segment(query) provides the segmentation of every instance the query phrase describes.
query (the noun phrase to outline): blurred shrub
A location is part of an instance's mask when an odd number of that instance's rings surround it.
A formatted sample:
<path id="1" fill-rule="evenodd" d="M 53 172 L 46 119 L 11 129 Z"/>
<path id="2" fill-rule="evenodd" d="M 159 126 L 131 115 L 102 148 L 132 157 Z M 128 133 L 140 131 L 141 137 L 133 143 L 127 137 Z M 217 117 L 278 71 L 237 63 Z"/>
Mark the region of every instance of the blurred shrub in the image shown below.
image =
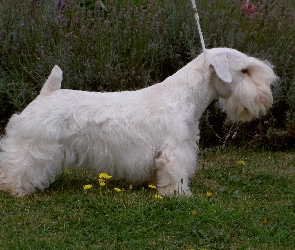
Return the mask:
<path id="1" fill-rule="evenodd" d="M 195 39 L 194 28 L 186 27 L 193 19 L 187 19 L 187 13 L 191 14 L 190 6 L 181 1 L 176 3 L 152 1 L 122 1 L 113 0 L 105 1 L 102 8 L 102 1 L 41 1 L 25 1 L 17 0 L 12 2 L 0 1 L 0 63 L 1 125 L 5 124 L 12 113 L 21 111 L 38 93 L 54 64 L 58 64 L 64 72 L 63 88 L 79 89 L 93 91 L 112 91 L 141 88 L 162 80 L 176 71 L 192 58 L 187 44 Z"/>
<path id="2" fill-rule="evenodd" d="M 38 93 L 54 64 L 58 64 L 64 71 L 63 88 L 81 89 L 91 91 L 111 91 L 139 89 L 163 80 L 199 54 L 201 48 L 191 5 L 189 0 L 154 1 L 150 0 L 60 0 L 54 1 L 36 0 L 26 1 L 17 0 L 13 1 L 0 1 L 0 115 L 2 129 L 12 113 L 21 111 Z M 251 1 L 248 8 L 244 7 L 245 1 L 219 0 L 197 1 L 206 47 L 231 47 L 256 57 L 268 60 L 276 66 L 275 70 L 281 79 L 280 84 L 274 88 L 275 103 L 266 116 L 249 123 L 239 124 L 232 124 L 213 102 L 208 109 L 201 120 L 201 145 L 207 146 L 219 144 L 226 145 L 230 143 L 255 145 L 272 144 L 278 147 L 293 145 L 295 112 L 295 84 L 294 80 L 295 68 L 294 2 L 285 0 L 279 1 L 256 0 L 254 12 Z"/>
<path id="3" fill-rule="evenodd" d="M 200 9 L 204 36 L 206 40 L 207 47 L 231 47 L 250 55 L 270 62 L 275 66 L 275 70 L 281 81 L 273 87 L 274 101 L 274 105 L 265 117 L 246 123 L 240 123 L 234 124 L 226 120 L 226 117 L 217 109 L 216 105 L 211 105 L 206 114 L 202 120 L 202 145 L 208 145 L 219 144 L 226 145 L 231 144 L 255 146 L 260 146 L 279 149 L 294 147 L 295 143 L 295 94 L 294 90 L 295 86 L 295 26 L 294 1 L 271 1 L 262 0 L 258 1 L 251 1 L 247 9 L 245 5 L 246 1 L 205 1 Z M 256 9 L 251 11 L 253 3 Z"/>

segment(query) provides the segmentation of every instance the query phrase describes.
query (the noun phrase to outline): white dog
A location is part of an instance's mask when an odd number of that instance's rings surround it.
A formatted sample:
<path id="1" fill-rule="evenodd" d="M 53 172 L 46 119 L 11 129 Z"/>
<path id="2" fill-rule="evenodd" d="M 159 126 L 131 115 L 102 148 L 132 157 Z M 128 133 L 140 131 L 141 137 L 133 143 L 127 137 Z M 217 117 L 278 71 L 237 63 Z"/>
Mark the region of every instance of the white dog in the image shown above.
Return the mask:
<path id="1" fill-rule="evenodd" d="M 195 174 L 197 155 L 197 144 L 199 137 L 198 121 L 207 107 L 218 96 L 223 107 L 231 119 L 246 121 L 265 113 L 273 101 L 270 85 L 277 79 L 269 64 L 232 49 L 224 48 L 215 48 L 203 52 L 198 57 L 174 74 L 162 82 L 137 91 L 106 93 L 89 92 L 61 89 L 62 73 L 59 67 L 55 66 L 37 98 L 32 102 L 19 114 L 13 115 L 6 128 L 6 135 L 1 139 L 0 170 L 0 189 L 16 196 L 23 196 L 48 187 L 65 168 L 86 168 L 97 173 L 105 172 L 117 179 L 124 179 L 138 183 L 151 183 L 156 184 L 160 195 L 185 194 L 190 196 L 189 178 Z"/>

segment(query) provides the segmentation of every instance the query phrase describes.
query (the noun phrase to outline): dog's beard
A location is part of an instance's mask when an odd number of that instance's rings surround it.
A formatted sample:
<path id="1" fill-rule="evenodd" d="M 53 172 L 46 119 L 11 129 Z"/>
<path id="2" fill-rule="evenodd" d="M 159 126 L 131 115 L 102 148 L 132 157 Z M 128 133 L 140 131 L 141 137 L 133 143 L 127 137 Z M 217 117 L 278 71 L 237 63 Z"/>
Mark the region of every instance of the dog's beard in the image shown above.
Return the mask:
<path id="1" fill-rule="evenodd" d="M 232 100 L 235 98 L 230 97 L 225 99 L 224 98 L 220 98 L 219 101 L 224 112 L 225 111 L 226 112 L 229 118 L 233 121 L 249 121 L 256 117 L 256 116 L 251 113 L 242 103 L 236 100 Z"/>
<path id="2" fill-rule="evenodd" d="M 269 86 L 255 83 L 249 84 L 249 81 L 245 82 L 241 82 L 234 90 L 231 96 L 227 98 L 220 98 L 219 100 L 221 105 L 223 109 L 228 115 L 231 120 L 236 121 L 249 121 L 262 115 L 264 115 L 269 108 L 273 104 L 273 99 L 271 91 Z"/>

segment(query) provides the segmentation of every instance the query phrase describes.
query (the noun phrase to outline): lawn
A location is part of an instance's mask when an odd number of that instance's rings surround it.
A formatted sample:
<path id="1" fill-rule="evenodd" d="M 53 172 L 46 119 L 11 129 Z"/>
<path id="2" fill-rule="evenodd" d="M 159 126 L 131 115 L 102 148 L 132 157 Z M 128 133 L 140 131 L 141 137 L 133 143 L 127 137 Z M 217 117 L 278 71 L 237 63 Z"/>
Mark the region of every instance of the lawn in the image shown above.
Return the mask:
<path id="1" fill-rule="evenodd" d="M 15 198 L 1 192 L 0 197 L 1 215 L 2 219 L 0 237 L 0 249 L 295 249 L 295 217 L 294 152 L 275 152 L 228 148 L 211 148 L 200 152 L 199 170 L 192 181 L 191 186 L 194 195 L 190 197 L 155 198 L 156 190 L 147 186 L 135 186 L 123 181 L 115 182 L 107 182 L 105 186 L 100 186 L 96 176 L 82 171 L 66 172 L 44 192 L 40 192 L 23 198 Z M 90 189 L 84 190 L 84 185 L 93 185 Z"/>

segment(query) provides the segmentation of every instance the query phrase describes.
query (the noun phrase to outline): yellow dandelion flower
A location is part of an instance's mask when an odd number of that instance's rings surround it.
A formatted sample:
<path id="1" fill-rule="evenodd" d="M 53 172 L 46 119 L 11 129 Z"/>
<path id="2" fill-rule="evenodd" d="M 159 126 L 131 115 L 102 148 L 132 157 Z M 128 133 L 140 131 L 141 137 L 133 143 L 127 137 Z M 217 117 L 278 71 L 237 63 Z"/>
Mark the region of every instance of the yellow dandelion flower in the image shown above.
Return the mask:
<path id="1" fill-rule="evenodd" d="M 156 189 L 156 186 L 152 184 L 151 183 L 148 187 L 152 189 Z"/>
<path id="2" fill-rule="evenodd" d="M 211 197 L 213 196 L 212 192 L 206 192 L 206 196 L 210 198 Z"/>
<path id="3" fill-rule="evenodd" d="M 196 215 L 198 213 L 194 210 L 192 210 L 191 213 L 192 215 Z"/>
<path id="4" fill-rule="evenodd" d="M 247 165 L 246 162 L 241 160 L 242 161 L 237 161 L 236 163 L 237 165 L 241 165 L 246 166 Z"/>
<path id="5" fill-rule="evenodd" d="M 119 188 L 115 188 L 113 189 L 117 192 L 121 192 L 121 189 Z"/>
<path id="6" fill-rule="evenodd" d="M 90 184 L 86 185 L 84 185 L 83 188 L 84 190 L 88 190 L 88 189 L 92 188 L 92 185 Z"/>
<path id="7" fill-rule="evenodd" d="M 69 174 L 70 172 L 70 170 L 66 168 L 64 171 L 65 174 Z"/>
<path id="8" fill-rule="evenodd" d="M 263 224 L 266 224 L 267 223 L 267 219 L 266 218 L 263 220 Z"/>
<path id="9" fill-rule="evenodd" d="M 155 198 L 160 200 L 163 199 L 163 196 L 156 194 L 155 194 L 154 198 L 155 196 Z"/>
<path id="10" fill-rule="evenodd" d="M 104 179 L 100 179 L 98 180 L 99 182 L 100 187 L 101 186 L 105 186 L 106 185 Z"/>
<path id="11" fill-rule="evenodd" d="M 109 179 L 113 177 L 105 173 L 100 173 L 99 176 L 100 179 L 104 179 L 108 180 Z"/>

